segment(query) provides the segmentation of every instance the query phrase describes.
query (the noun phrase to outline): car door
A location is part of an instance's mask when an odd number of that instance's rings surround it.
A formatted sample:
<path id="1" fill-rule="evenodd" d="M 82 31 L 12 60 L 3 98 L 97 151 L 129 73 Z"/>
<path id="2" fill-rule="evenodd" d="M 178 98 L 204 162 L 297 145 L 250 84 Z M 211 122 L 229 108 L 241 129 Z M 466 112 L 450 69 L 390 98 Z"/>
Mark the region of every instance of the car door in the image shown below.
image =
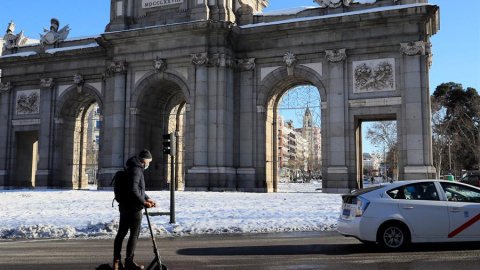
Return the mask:
<path id="1" fill-rule="evenodd" d="M 449 231 L 448 238 L 452 238 L 461 240 L 463 238 L 480 238 L 480 189 L 451 182 L 442 182 L 441 185 L 447 199 L 449 218 Z"/>
<path id="2" fill-rule="evenodd" d="M 440 200 L 437 188 L 433 182 L 420 182 L 403 186 L 403 191 L 405 194 L 404 199 L 399 199 L 399 211 L 408 223 L 416 237 L 422 238 L 427 237 L 444 237 L 448 234 L 449 224 L 449 219 L 447 206 L 445 201 Z M 430 194 L 426 193 L 430 190 Z"/>

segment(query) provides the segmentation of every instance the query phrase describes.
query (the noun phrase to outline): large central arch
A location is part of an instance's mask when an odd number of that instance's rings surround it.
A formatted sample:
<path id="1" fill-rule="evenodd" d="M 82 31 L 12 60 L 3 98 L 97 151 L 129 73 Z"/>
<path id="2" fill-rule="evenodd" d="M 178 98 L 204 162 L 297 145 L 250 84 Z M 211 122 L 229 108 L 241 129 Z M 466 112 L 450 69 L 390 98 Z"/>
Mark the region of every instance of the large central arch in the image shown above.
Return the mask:
<path id="1" fill-rule="evenodd" d="M 278 188 L 277 162 L 278 158 L 278 125 L 277 121 L 278 117 L 278 107 L 282 97 L 287 91 L 297 86 L 304 85 L 310 85 L 314 86 L 318 89 L 321 100 L 326 100 L 327 97 L 326 90 L 322 82 L 322 76 L 312 69 L 305 66 L 300 66 L 294 69 L 293 74 L 289 75 L 286 68 L 277 68 L 264 78 L 261 91 L 258 96 L 258 101 L 259 105 L 266 108 L 265 121 L 265 157 L 266 161 L 265 172 L 265 176 L 267 184 L 267 190 L 277 192 Z M 324 110 L 322 110 L 322 130 L 325 130 L 326 123 L 323 119 Z"/>

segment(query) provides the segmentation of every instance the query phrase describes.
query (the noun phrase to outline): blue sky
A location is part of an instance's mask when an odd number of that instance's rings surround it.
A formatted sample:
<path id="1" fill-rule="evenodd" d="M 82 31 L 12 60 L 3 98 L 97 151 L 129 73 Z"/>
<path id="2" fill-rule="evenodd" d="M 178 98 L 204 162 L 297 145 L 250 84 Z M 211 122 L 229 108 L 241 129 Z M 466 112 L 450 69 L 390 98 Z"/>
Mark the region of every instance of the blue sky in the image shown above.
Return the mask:
<path id="1" fill-rule="evenodd" d="M 433 64 L 430 70 L 430 88 L 432 93 L 439 84 L 450 81 L 462 84 L 464 88 L 472 87 L 480 91 L 480 1 L 476 0 L 430 0 L 429 2 L 440 6 L 440 31 L 432 37 Z M 0 12 L 0 31 L 5 31 L 9 23 L 12 19 L 16 25 L 15 34 L 23 29 L 28 37 L 38 39 L 39 33 L 43 33 L 43 28 L 50 28 L 50 18 L 57 18 L 60 22 L 60 28 L 69 23 L 71 30 L 68 38 L 97 35 L 103 32 L 109 20 L 110 0 L 84 0 L 80 1 L 64 0 L 24 0 L 20 1 L 2 1 Z M 270 6 L 264 11 L 270 11 L 301 6 L 319 6 L 312 0 L 270 0 Z"/>

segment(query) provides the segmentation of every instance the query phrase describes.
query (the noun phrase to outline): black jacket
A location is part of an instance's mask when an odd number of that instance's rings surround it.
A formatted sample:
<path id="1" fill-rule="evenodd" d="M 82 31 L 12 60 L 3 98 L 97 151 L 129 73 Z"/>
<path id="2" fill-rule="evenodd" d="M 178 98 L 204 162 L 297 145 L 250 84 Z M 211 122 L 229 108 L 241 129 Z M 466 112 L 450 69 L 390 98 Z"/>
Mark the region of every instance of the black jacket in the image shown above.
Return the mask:
<path id="1" fill-rule="evenodd" d="M 125 205 L 120 205 L 121 207 L 125 207 L 139 210 L 143 209 L 144 204 L 146 200 L 150 199 L 145 193 L 144 168 L 139 158 L 135 156 L 127 160 L 126 164 L 127 168 L 128 176 L 128 187 L 129 193 L 128 199 Z"/>

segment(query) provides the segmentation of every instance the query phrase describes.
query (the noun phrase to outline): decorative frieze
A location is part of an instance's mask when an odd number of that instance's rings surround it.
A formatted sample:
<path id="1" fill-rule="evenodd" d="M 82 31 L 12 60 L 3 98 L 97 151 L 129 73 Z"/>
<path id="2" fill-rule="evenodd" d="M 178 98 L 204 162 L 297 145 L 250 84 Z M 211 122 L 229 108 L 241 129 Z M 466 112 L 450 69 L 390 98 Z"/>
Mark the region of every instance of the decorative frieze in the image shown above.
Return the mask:
<path id="1" fill-rule="evenodd" d="M 380 91 L 391 91 L 395 90 L 395 61 L 392 57 L 387 59 L 381 59 L 366 61 L 354 61 L 352 66 L 353 68 L 354 79 L 353 84 L 354 87 L 353 92 L 358 93 Z"/>
<path id="2" fill-rule="evenodd" d="M 13 87 L 12 83 L 10 82 L 0 82 L 0 93 L 6 93 L 10 92 Z"/>
<path id="3" fill-rule="evenodd" d="M 106 75 L 110 77 L 115 75 L 116 73 L 125 74 L 127 73 L 128 67 L 128 63 L 125 61 L 120 61 L 116 62 L 107 62 L 106 71 Z"/>
<path id="4" fill-rule="evenodd" d="M 166 70 L 167 66 L 166 60 L 164 59 L 159 58 L 161 57 L 155 57 L 157 58 L 153 60 L 154 67 L 157 71 L 162 72 Z"/>
<path id="5" fill-rule="evenodd" d="M 33 114 L 38 114 L 39 112 L 40 98 L 40 90 L 25 90 L 23 91 L 19 91 L 17 92 L 16 101 L 16 114 L 18 115 Z"/>
<path id="6" fill-rule="evenodd" d="M 39 86 L 40 84 L 40 88 L 48 89 L 52 89 L 54 87 L 55 83 L 55 82 L 54 78 L 41 78 L 40 81 Z"/>
<path id="7" fill-rule="evenodd" d="M 420 55 L 425 55 L 426 51 L 425 46 L 426 43 L 422 41 L 415 41 L 417 42 L 400 43 L 401 47 L 400 46 L 400 51 L 405 55 L 409 56 Z"/>
<path id="8" fill-rule="evenodd" d="M 325 58 L 330 62 L 335 63 L 345 61 L 346 57 L 346 49 L 337 49 L 333 50 L 326 50 L 325 53 L 326 53 Z"/>

